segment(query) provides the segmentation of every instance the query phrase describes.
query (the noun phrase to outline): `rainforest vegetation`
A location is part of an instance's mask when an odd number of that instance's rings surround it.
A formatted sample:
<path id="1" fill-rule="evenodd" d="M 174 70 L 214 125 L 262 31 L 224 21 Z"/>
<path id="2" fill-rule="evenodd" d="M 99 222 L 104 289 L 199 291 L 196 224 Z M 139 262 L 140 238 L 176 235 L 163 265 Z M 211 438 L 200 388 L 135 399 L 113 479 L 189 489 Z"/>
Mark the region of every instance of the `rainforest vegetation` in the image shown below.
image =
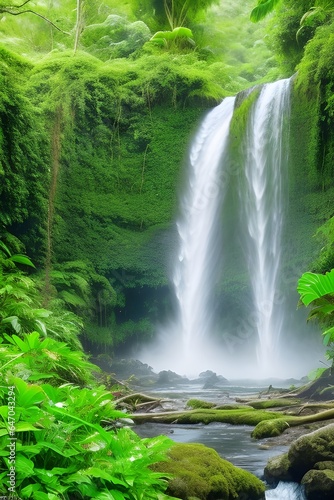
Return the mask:
<path id="1" fill-rule="evenodd" d="M 16 387 L 16 486 L 21 498 L 48 499 L 164 499 L 166 474 L 152 471 L 151 464 L 163 459 L 171 441 L 165 437 L 143 441 L 127 428 L 114 431 L 117 420 L 125 416 L 115 408 L 112 394 L 98 376 L 99 369 L 90 362 L 85 352 L 113 354 L 133 343 L 139 344 L 153 336 L 156 323 L 167 317 L 171 309 L 168 271 L 176 240 L 174 225 L 182 163 L 193 132 L 204 113 L 229 95 L 294 74 L 290 131 L 291 155 L 290 191 L 298 214 L 285 237 L 291 242 L 289 255 L 285 255 L 286 267 L 299 290 L 303 304 L 313 306 L 310 316 L 321 322 L 330 360 L 334 359 L 334 203 L 333 171 L 334 167 L 334 2 L 330 0 L 220 0 L 89 0 L 4 0 L 0 6 L 0 349 L 1 364 L 0 493 L 7 494 L 6 478 L 10 468 L 8 399 L 12 387 Z M 244 299 L 242 283 L 229 277 L 216 293 L 229 300 L 232 293 L 241 308 Z M 239 112 L 242 127 L 243 107 Z"/>

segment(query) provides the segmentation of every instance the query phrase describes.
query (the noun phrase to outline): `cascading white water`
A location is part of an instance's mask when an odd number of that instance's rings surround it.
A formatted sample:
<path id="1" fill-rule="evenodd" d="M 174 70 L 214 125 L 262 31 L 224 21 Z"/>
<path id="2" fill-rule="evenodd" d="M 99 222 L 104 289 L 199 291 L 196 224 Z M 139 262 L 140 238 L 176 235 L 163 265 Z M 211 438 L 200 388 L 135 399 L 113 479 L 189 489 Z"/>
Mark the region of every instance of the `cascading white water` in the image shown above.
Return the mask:
<path id="1" fill-rule="evenodd" d="M 296 376 L 293 336 L 296 332 L 296 295 L 290 305 L 279 291 L 281 287 L 282 234 L 284 218 L 286 165 L 288 148 L 285 142 L 289 123 L 289 96 L 290 80 L 281 80 L 252 90 L 259 93 L 248 114 L 244 136 L 240 131 L 237 116 L 233 136 L 229 137 L 230 125 L 235 106 L 235 98 L 227 98 L 206 116 L 191 144 L 187 182 L 181 201 L 181 214 L 177 224 L 180 246 L 172 277 L 178 309 L 170 324 L 162 326 L 155 342 L 141 352 L 139 358 L 157 370 L 170 370 L 192 377 L 204 370 L 213 370 L 230 378 L 262 378 L 270 376 Z M 310 352 L 307 369 L 304 356 L 297 368 L 300 377 L 313 365 L 313 358 Z M 283 329 L 285 353 L 278 352 Z M 227 284 L 223 282 L 227 270 L 230 274 Z M 227 305 L 223 304 L 225 295 L 231 300 Z M 237 294 L 241 296 L 240 303 L 234 304 Z M 255 355 L 254 345 L 258 343 Z"/>
<path id="2" fill-rule="evenodd" d="M 189 376 L 198 375 L 201 371 L 213 368 L 215 353 L 211 343 L 213 322 L 210 298 L 215 280 L 215 263 L 221 252 L 221 247 L 217 233 L 217 225 L 220 219 L 220 208 L 226 187 L 221 180 L 221 160 L 228 141 L 230 123 L 233 113 L 235 97 L 227 97 L 222 103 L 207 114 L 194 138 L 190 148 L 188 176 L 180 208 L 181 213 L 177 225 L 179 240 L 179 253 L 174 267 L 173 280 L 178 312 L 169 325 L 164 325 L 156 342 L 141 353 L 140 359 L 158 370 L 170 370 Z"/>
<path id="3" fill-rule="evenodd" d="M 215 237 L 217 230 L 217 222 L 220 216 L 220 208 L 226 186 L 220 182 L 220 173 L 221 159 L 228 140 L 230 122 L 233 114 L 235 98 L 229 97 L 209 113 L 203 122 L 193 142 L 190 152 L 190 169 L 187 187 L 182 200 L 180 219 L 177 224 L 180 241 L 180 251 L 173 279 L 175 291 L 179 306 L 179 323 L 176 327 L 182 340 L 181 349 L 173 355 L 180 357 L 181 365 L 187 374 L 192 372 L 195 367 L 210 367 L 210 359 L 205 359 L 206 348 L 209 344 L 208 339 L 212 331 L 212 323 L 210 298 L 214 282 L 217 245 L 219 243 Z"/>
<path id="4" fill-rule="evenodd" d="M 295 483 L 287 482 L 280 482 L 275 489 L 266 491 L 266 500 L 305 500 L 305 496 L 302 488 L 299 484 Z"/>
<path id="5" fill-rule="evenodd" d="M 279 341 L 283 327 L 284 313 L 278 290 L 280 276 L 284 201 L 283 196 L 284 179 L 288 148 L 284 142 L 289 104 L 290 80 L 282 80 L 271 84 L 264 85 L 257 100 L 250 113 L 244 147 L 245 153 L 245 173 L 247 181 L 240 194 L 240 201 L 243 206 L 243 216 L 247 225 L 246 249 L 251 286 L 253 291 L 254 311 L 253 318 L 258 340 L 257 354 L 259 366 L 259 375 L 264 376 L 274 375 L 279 361 Z"/>

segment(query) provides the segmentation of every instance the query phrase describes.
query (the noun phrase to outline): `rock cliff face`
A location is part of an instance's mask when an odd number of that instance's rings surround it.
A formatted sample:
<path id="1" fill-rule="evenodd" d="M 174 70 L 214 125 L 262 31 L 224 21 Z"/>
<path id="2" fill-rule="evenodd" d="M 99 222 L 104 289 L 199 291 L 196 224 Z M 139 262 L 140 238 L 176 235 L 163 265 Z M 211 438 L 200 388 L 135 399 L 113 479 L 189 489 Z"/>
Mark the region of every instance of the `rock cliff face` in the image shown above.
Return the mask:
<path id="1" fill-rule="evenodd" d="M 271 483 L 281 480 L 284 481 L 295 481 L 301 483 L 305 488 L 305 492 L 307 500 L 329 500 L 334 498 L 334 423 L 300 437 L 291 446 L 287 453 L 269 460 L 264 472 L 266 480 Z"/>

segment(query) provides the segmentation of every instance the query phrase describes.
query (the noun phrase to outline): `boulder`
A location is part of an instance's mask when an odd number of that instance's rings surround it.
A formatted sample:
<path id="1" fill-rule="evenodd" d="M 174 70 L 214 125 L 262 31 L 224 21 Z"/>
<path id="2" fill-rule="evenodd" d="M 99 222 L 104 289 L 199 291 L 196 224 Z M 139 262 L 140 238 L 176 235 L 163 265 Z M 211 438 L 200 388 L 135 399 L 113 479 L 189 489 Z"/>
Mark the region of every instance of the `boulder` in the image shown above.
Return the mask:
<path id="1" fill-rule="evenodd" d="M 288 457 L 288 453 L 284 453 L 284 454 L 270 458 L 264 470 L 264 477 L 266 481 L 270 484 L 276 484 L 280 481 L 293 481 L 293 477 L 290 468 L 290 462 Z"/>
<path id="2" fill-rule="evenodd" d="M 302 436 L 292 443 L 288 452 L 288 458 L 290 462 L 290 470 L 292 473 L 295 480 L 299 482 L 309 469 L 313 469 L 317 462 L 330 461 L 334 461 L 334 424 L 330 424 L 313 432 Z"/>
<path id="3" fill-rule="evenodd" d="M 303 477 L 301 483 L 305 489 L 305 493 L 307 500 L 334 500 L 334 471 L 329 469 L 319 470 L 313 470 L 308 471 Z"/>
<path id="4" fill-rule="evenodd" d="M 300 483 L 304 486 L 307 500 L 334 500 L 334 424 L 330 424 L 313 432 L 302 436 L 292 443 L 288 452 L 280 456 L 271 458 L 265 468 L 264 477 L 268 483 L 276 483 L 280 481 L 292 481 Z"/>
<path id="5" fill-rule="evenodd" d="M 156 384 L 159 385 L 165 385 L 169 386 L 178 384 L 187 383 L 188 379 L 170 370 L 164 370 L 159 372 L 158 377 Z"/>
<path id="6" fill-rule="evenodd" d="M 199 500 L 213 500 L 217 499 L 224 500 L 264 500 L 265 496 L 265 484 L 252 474 L 234 466 L 229 462 L 221 458 L 216 451 L 201 444 L 175 444 L 171 449 L 169 453 L 169 460 L 154 465 L 154 469 L 172 475 L 168 483 L 167 494 L 182 500 L 198 499 Z"/>

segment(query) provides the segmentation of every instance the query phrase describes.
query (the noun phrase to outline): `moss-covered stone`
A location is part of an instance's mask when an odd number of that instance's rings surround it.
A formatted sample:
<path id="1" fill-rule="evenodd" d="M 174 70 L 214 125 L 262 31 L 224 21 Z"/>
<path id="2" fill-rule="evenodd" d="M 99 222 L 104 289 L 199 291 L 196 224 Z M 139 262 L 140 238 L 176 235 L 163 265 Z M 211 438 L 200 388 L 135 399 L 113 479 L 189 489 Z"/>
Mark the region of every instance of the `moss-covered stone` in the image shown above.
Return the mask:
<path id="1" fill-rule="evenodd" d="M 156 464 L 154 468 L 160 471 L 172 474 L 173 478 L 169 480 L 167 493 L 183 500 L 189 500 L 194 497 L 203 500 L 209 499 L 212 500 L 234 500 L 246 498 L 250 500 L 264 499 L 264 483 L 248 472 L 238 468 L 220 457 L 216 451 L 201 444 L 176 444 L 171 449 L 169 453 L 170 461 Z"/>
<path id="2" fill-rule="evenodd" d="M 195 399 L 190 399 L 189 401 L 188 399 L 186 406 L 190 408 L 197 409 L 201 408 L 202 409 L 209 409 L 215 407 L 215 404 L 211 402 Z"/>
<path id="3" fill-rule="evenodd" d="M 265 437 L 274 437 L 279 435 L 286 430 L 289 426 L 288 419 L 278 418 L 274 420 L 268 420 L 259 422 L 256 426 L 252 433 L 252 437 L 257 439 L 261 439 Z"/>
<path id="4" fill-rule="evenodd" d="M 305 489 L 306 498 L 309 500 L 332 500 L 334 497 L 334 470 L 323 469 L 325 470 L 309 470 L 304 476 L 301 481 L 301 484 L 304 485 Z"/>
<path id="5" fill-rule="evenodd" d="M 290 462 L 288 457 L 288 453 L 286 453 L 281 455 L 270 458 L 264 470 L 264 477 L 266 481 L 270 484 L 272 483 L 276 483 L 280 481 L 292 481 L 293 479 L 292 473 L 290 471 Z"/>
<path id="6" fill-rule="evenodd" d="M 334 461 L 334 424 L 330 424 L 330 425 L 300 437 L 291 446 L 289 450 L 288 455 L 294 475 L 297 480 L 300 480 L 307 471 L 313 468 L 316 463 L 324 461 Z"/>

